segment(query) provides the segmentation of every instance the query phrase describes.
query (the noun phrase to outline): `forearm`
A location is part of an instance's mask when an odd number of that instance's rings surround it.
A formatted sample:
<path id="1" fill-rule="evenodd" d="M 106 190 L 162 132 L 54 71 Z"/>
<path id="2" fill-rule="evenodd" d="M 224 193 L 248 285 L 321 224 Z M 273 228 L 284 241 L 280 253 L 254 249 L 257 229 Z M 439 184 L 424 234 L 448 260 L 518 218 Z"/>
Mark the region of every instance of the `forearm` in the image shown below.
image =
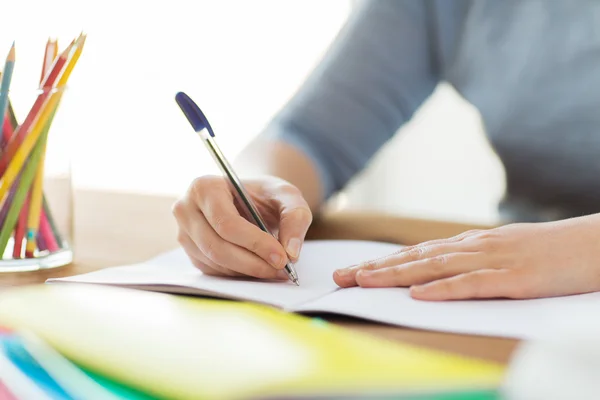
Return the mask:
<path id="1" fill-rule="evenodd" d="M 248 145 L 235 161 L 236 166 L 242 176 L 270 175 L 276 176 L 289 182 L 300 190 L 311 209 L 313 213 L 317 212 L 323 203 L 322 182 L 316 168 L 309 158 L 296 148 L 281 141 L 269 140 L 259 137 Z"/>

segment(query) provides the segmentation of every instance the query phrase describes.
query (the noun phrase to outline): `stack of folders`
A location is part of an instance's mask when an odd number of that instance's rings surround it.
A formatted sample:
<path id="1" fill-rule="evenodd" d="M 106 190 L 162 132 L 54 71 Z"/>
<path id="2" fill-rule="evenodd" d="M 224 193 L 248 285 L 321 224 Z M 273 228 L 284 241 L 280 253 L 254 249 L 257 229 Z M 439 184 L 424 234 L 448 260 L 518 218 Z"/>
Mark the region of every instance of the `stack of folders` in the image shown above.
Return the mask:
<path id="1" fill-rule="evenodd" d="M 0 399 L 263 399 L 336 398 L 470 400 L 499 399 L 497 391 L 505 370 L 498 365 L 379 339 L 344 329 L 319 319 L 281 312 L 270 307 L 255 304 L 185 297 L 120 288 L 81 284 L 67 286 L 43 285 L 9 290 L 0 296 L 0 324 L 5 327 L 0 332 Z"/>

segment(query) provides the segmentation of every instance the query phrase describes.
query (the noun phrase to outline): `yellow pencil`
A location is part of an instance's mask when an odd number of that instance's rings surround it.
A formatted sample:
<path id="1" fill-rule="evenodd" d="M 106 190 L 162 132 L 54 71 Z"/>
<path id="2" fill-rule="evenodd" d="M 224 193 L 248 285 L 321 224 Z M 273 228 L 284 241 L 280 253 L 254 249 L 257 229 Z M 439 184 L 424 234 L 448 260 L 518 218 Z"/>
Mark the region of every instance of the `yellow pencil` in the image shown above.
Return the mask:
<path id="1" fill-rule="evenodd" d="M 35 123 L 32 129 L 25 138 L 13 157 L 0 181 L 0 199 L 4 199 L 22 168 L 26 160 L 41 134 L 46 122 L 57 106 L 61 98 L 63 93 L 62 89 L 65 87 L 70 75 L 76 64 L 82 51 L 86 36 L 82 34 L 77 40 L 73 47 L 75 50 L 58 82 L 59 90 L 49 97 L 48 101 L 41 107 L 40 114 Z"/>
<path id="2" fill-rule="evenodd" d="M 27 257 L 32 257 L 37 245 L 36 238 L 39 227 L 40 220 L 43 201 L 43 186 L 44 166 L 46 146 L 47 141 L 41 144 L 41 157 L 32 186 L 27 225 L 28 226 L 27 235 L 26 253 Z M 62 90 L 82 50 L 85 39 L 85 35 L 80 35 L 75 44 L 76 49 L 72 59 L 68 64 L 58 84 L 59 90 L 57 94 L 58 99 L 54 108 L 58 107 L 58 103 L 62 94 Z M 42 128 L 49 129 L 47 125 L 51 120 L 55 111 L 46 119 L 39 118 L 34 129 Z M 37 125 L 43 125 L 40 127 Z"/>
<path id="3" fill-rule="evenodd" d="M 26 239 L 26 257 L 33 257 L 37 246 L 36 238 L 41 216 L 43 193 L 43 180 L 45 156 L 47 140 L 44 140 L 43 143 L 40 143 L 41 149 L 40 159 L 31 189 L 27 227 L 28 227 Z M 40 138 L 41 141 L 44 138 Z"/>
<path id="4" fill-rule="evenodd" d="M 42 136 L 43 143 L 40 144 L 41 150 L 40 160 L 38 166 L 32 185 L 29 199 L 27 221 L 26 246 L 26 257 L 33 257 L 37 246 L 36 238 L 39 227 L 43 202 L 43 184 L 45 157 L 47 142 Z M 58 55 L 58 44 L 56 40 L 49 39 L 46 48 L 41 79 L 40 81 L 43 82 L 45 76 L 50 70 Z M 44 128 L 49 130 L 49 125 Z"/>

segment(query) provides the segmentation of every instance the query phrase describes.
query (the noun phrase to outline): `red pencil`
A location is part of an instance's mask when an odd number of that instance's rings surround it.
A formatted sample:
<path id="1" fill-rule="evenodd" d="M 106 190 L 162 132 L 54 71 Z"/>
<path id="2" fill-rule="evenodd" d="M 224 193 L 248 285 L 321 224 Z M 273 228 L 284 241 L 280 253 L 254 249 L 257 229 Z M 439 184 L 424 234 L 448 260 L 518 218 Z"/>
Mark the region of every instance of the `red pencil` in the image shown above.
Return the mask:
<path id="1" fill-rule="evenodd" d="M 4 121 L 3 128 L 2 133 L 3 131 L 3 137 L 6 143 L 9 140 L 13 133 L 13 128 L 11 122 L 9 118 L 5 118 Z"/>
<path id="2" fill-rule="evenodd" d="M 13 257 L 15 259 L 22 258 L 22 254 L 23 242 L 25 232 L 27 224 L 27 219 L 28 215 L 30 194 L 28 194 L 22 207 L 20 212 L 18 221 L 15 230 L 14 234 Z"/>
<path id="3" fill-rule="evenodd" d="M 40 234 L 43 238 L 47 249 L 40 248 L 40 250 L 47 250 L 51 253 L 59 250 L 60 248 L 57 242 L 57 240 L 53 232 L 46 213 L 43 208 L 41 212 L 41 217 L 38 236 Z"/>
<path id="4" fill-rule="evenodd" d="M 42 84 L 43 92 L 37 98 L 28 115 L 21 125 L 16 128 L 14 134 L 0 158 L 0 176 L 4 175 L 7 167 L 26 136 L 39 116 L 42 107 L 50 97 L 51 93 L 50 89 L 52 88 L 62 74 L 74 43 L 74 41 L 57 59 L 47 77 Z"/>

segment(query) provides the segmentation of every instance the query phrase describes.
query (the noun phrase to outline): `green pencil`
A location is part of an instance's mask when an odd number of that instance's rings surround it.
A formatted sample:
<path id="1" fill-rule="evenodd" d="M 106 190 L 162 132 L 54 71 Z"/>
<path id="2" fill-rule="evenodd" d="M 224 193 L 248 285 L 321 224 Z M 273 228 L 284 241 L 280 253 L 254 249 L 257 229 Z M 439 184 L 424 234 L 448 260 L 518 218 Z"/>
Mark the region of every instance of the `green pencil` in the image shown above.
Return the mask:
<path id="1" fill-rule="evenodd" d="M 34 178 L 37 171 L 37 167 L 41 158 L 41 151 L 47 138 L 47 132 L 37 142 L 23 171 L 20 182 L 10 207 L 4 224 L 0 232 L 0 255 L 4 254 L 6 247 L 14 229 L 21 209 L 24 203 Z"/>
<path id="2" fill-rule="evenodd" d="M 65 248 L 65 243 L 58 229 L 50 209 L 45 195 L 44 194 L 43 201 L 43 207 L 46 218 L 47 219 L 53 234 L 54 238 L 59 249 Z M 9 121 L 14 131 L 18 125 L 18 121 L 11 102 L 9 99 L 8 106 L 8 115 Z M 50 129 L 51 122 L 45 127 L 45 131 Z M 53 118 L 56 111 L 55 108 L 52 115 L 49 120 L 50 122 Z"/>

